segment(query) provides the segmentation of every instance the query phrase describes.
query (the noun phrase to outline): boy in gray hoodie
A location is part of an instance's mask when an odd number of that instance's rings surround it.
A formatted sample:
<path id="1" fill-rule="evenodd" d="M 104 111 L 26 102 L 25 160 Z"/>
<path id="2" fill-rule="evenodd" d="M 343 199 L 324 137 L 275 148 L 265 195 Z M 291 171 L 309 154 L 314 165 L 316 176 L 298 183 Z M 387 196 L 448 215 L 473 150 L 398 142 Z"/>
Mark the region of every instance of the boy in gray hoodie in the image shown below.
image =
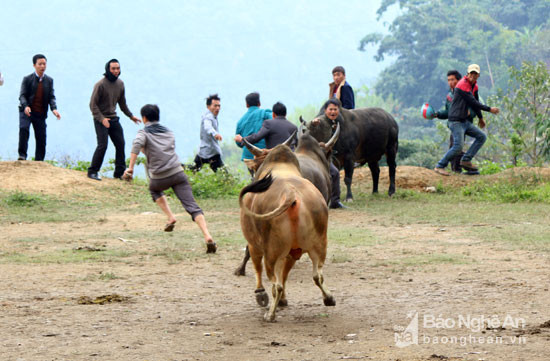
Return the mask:
<path id="1" fill-rule="evenodd" d="M 129 166 L 124 175 L 127 179 L 132 177 L 135 164 L 140 151 L 145 154 L 148 165 L 147 169 L 149 180 L 149 190 L 153 199 L 168 217 L 168 222 L 163 230 L 170 232 L 175 228 L 176 219 L 170 208 L 163 191 L 171 187 L 185 209 L 197 224 L 204 236 L 207 248 L 207 253 L 216 253 L 217 246 L 208 230 L 203 212 L 194 199 L 188 179 L 184 172 L 179 159 L 175 151 L 175 140 L 174 133 L 167 128 L 159 124 L 159 115 L 160 111 L 157 105 L 147 104 L 140 109 L 144 128 L 139 131 L 133 142 Z"/>

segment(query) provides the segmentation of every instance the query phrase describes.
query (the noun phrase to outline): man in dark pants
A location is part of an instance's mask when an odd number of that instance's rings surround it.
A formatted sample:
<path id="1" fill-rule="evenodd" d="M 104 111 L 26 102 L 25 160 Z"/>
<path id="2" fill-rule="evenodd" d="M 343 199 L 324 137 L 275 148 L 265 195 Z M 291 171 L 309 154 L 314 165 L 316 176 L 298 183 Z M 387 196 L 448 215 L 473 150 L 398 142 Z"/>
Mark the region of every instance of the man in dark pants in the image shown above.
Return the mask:
<path id="1" fill-rule="evenodd" d="M 36 143 L 35 160 L 39 161 L 43 161 L 46 153 L 46 122 L 48 105 L 58 120 L 62 117 L 57 110 L 56 101 L 53 84 L 53 79 L 45 74 L 47 59 L 43 54 L 38 54 L 33 57 L 33 64 L 35 72 L 23 78 L 19 99 L 20 100 L 19 111 L 19 135 L 18 160 L 25 160 L 27 157 L 28 141 L 30 133 L 30 127 L 32 123 L 34 131 Z"/>
<path id="2" fill-rule="evenodd" d="M 121 178 L 126 168 L 125 157 L 125 144 L 123 130 L 116 112 L 116 108 L 117 102 L 124 114 L 137 124 L 140 123 L 140 119 L 134 116 L 127 106 L 126 101 L 124 83 L 118 78 L 121 72 L 119 63 L 117 59 L 111 59 L 105 66 L 104 78 L 103 78 L 95 84 L 91 98 L 90 107 L 93 115 L 98 144 L 92 159 L 91 165 L 88 169 L 88 177 L 95 180 L 101 180 L 98 174 L 103 162 L 108 143 L 109 136 L 116 149 L 114 177 Z"/>
<path id="3" fill-rule="evenodd" d="M 253 145 L 261 140 L 265 139 L 267 149 L 271 149 L 287 140 L 293 133 L 297 132 L 297 127 L 286 119 L 287 110 L 285 105 L 278 101 L 272 108 L 273 119 L 265 119 L 259 131 L 243 138 Z M 238 143 L 242 145 L 243 137 L 239 134 L 237 134 L 234 139 Z M 296 136 L 291 144 L 292 150 L 296 145 Z"/>
<path id="4" fill-rule="evenodd" d="M 200 132 L 200 146 L 199 151 L 194 160 L 195 164 L 189 167 L 192 171 L 199 171 L 204 164 L 209 164 L 211 169 L 215 172 L 220 168 L 224 166 L 223 162 L 221 158 L 222 152 L 219 142 L 223 139 L 219 131 L 219 126 L 218 117 L 221 105 L 218 94 L 212 94 L 206 100 L 207 112 L 202 116 Z"/>
<path id="5" fill-rule="evenodd" d="M 331 193 L 330 206 L 331 209 L 348 208 L 342 204 L 340 200 L 340 173 L 337 167 L 331 162 L 330 164 L 329 171 L 331 179 L 331 185 L 332 189 Z M 325 114 L 330 121 L 336 122 L 337 117 L 338 119 L 340 102 L 336 99 L 333 98 L 328 100 L 325 104 Z"/>

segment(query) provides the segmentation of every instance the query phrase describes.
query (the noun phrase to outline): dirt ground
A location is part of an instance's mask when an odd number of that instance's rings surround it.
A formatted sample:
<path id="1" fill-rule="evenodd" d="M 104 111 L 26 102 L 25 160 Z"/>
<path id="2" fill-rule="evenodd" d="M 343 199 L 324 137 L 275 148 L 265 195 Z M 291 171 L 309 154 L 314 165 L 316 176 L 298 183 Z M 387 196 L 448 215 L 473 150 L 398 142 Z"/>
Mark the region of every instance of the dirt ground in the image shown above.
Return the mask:
<path id="1" fill-rule="evenodd" d="M 250 264 L 245 277 L 234 276 L 233 271 L 241 259 L 244 243 L 229 244 L 214 255 L 205 255 L 195 225 L 182 213 L 173 236 L 189 240 L 193 256 L 173 263 L 154 255 L 160 241 L 138 237 L 122 241 L 115 235 L 126 230 L 154 232 L 165 219 L 158 213 L 107 214 L 99 225 L 97 219 L 50 223 L 1 223 L 0 251 L 34 254 L 88 246 L 92 249 L 127 249 L 132 255 L 113 262 L 57 263 L 0 263 L 0 360 L 410 360 L 547 360 L 550 337 L 549 253 L 506 248 L 474 238 L 461 227 L 442 228 L 421 223 L 405 225 L 359 210 L 331 211 L 329 228 L 349 225 L 350 230 L 365 228 L 378 242 L 350 246 L 330 243 L 328 260 L 324 268 L 325 281 L 337 301 L 336 307 L 324 307 L 320 292 L 311 279 L 311 262 L 304 255 L 291 272 L 287 288 L 289 306 L 278 311 L 277 323 L 265 323 L 262 317 L 265 310 L 256 304 L 254 296 L 254 276 Z M 53 194 L 76 190 L 94 195 L 100 185 L 79 173 L 32 162 L 0 162 L 1 189 Z M 435 186 L 439 181 L 468 182 L 472 177 L 445 179 L 428 170 L 414 167 L 398 167 L 397 188 Z M 428 256 L 445 254 L 467 255 L 473 261 L 426 264 L 419 262 L 409 267 L 399 267 L 392 263 L 397 254 Z M 238 231 L 238 211 L 224 211 L 224 220 L 213 224 L 213 235 Z M 408 325 L 413 325 L 418 314 L 417 340 L 413 326 L 401 341 L 412 341 L 410 346 L 398 347 L 396 339 Z M 467 326 L 446 327 L 467 317 L 480 321 L 477 330 L 473 321 Z M 94 303 L 96 297 L 117 294 L 110 303 Z M 356 177 L 368 189 L 367 175 L 361 170 Z M 36 240 L 43 236 L 49 242 L 15 242 L 23 237 Z M 105 180 L 101 186 L 119 187 L 120 182 Z M 214 219 L 219 211 L 206 209 L 207 219 Z M 336 259 L 333 254 L 346 254 L 345 259 Z"/>

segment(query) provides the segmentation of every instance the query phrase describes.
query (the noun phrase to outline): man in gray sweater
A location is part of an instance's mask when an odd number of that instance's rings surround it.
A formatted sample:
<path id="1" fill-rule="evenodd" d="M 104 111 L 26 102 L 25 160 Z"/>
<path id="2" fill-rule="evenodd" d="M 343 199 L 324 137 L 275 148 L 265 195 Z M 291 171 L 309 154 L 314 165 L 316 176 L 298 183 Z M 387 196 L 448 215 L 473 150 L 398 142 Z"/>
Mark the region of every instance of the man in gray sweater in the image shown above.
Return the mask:
<path id="1" fill-rule="evenodd" d="M 163 230 L 170 232 L 174 229 L 176 221 L 175 215 L 171 210 L 163 191 L 172 188 L 185 209 L 197 224 L 203 234 L 207 249 L 207 253 L 215 253 L 217 248 L 208 230 L 203 212 L 194 199 L 188 179 L 184 172 L 179 159 L 175 151 L 175 140 L 174 133 L 167 128 L 159 124 L 159 108 L 155 105 L 148 104 L 142 107 L 141 112 L 144 128 L 139 130 L 133 142 L 129 166 L 124 173 L 124 178 L 132 178 L 135 164 L 140 151 L 145 154 L 148 165 L 147 169 L 149 180 L 149 190 L 152 197 L 169 219 Z"/>
<path id="2" fill-rule="evenodd" d="M 97 147 L 94 153 L 88 172 L 88 177 L 95 180 L 101 180 L 98 174 L 104 159 L 108 143 L 109 136 L 116 149 L 115 158 L 115 168 L 113 176 L 119 179 L 123 174 L 126 168 L 125 157 L 125 143 L 123 130 L 116 112 L 116 106 L 119 105 L 122 112 L 138 125 L 140 118 L 135 117 L 129 109 L 126 103 L 124 83 L 118 78 L 121 72 L 119 63 L 117 59 L 111 59 L 105 66 L 104 78 L 103 78 L 95 84 L 90 103 L 90 108 L 92 112 L 97 139 Z"/>

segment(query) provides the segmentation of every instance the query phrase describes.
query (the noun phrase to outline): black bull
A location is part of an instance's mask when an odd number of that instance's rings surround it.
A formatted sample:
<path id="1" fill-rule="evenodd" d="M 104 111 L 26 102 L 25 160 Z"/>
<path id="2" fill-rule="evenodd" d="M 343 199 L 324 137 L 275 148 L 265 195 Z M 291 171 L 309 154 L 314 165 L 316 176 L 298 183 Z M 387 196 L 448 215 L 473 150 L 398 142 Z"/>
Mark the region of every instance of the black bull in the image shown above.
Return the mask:
<path id="1" fill-rule="evenodd" d="M 298 144 L 294 152 L 298 160 L 302 177 L 309 180 L 320 192 L 328 205 L 331 192 L 331 182 L 329 172 L 329 159 L 331 158 L 332 150 L 340 134 L 340 127 L 338 127 L 334 133 L 326 143 L 320 143 L 314 138 L 307 134 L 298 134 Z M 235 270 L 234 274 L 240 276 L 244 276 L 247 263 L 250 257 L 249 251 L 247 246 L 241 265 Z M 245 143 L 247 147 L 257 158 L 263 160 L 267 152 Z M 257 166 L 261 165 L 258 162 Z M 295 134 L 290 137 L 293 138 Z"/>
<path id="2" fill-rule="evenodd" d="M 390 184 L 388 193 L 390 196 L 395 193 L 395 181 L 396 159 L 398 147 L 398 124 L 390 114 L 381 108 L 363 108 L 352 110 L 348 110 L 340 107 L 338 118 L 334 121 L 329 120 L 324 113 L 324 108 L 321 109 L 318 116 L 310 122 L 305 122 L 300 118 L 307 128 L 312 136 L 321 142 L 328 140 L 331 136 L 332 130 L 335 123 L 341 126 L 340 135 L 333 149 L 333 156 L 335 160 L 335 165 L 340 169 L 344 168 L 345 174 L 345 183 L 347 188 L 346 201 L 353 200 L 351 186 L 355 162 L 361 165 L 368 164 L 372 175 L 373 185 L 373 193 L 377 193 L 380 169 L 378 162 L 385 153 L 389 170 Z"/>

